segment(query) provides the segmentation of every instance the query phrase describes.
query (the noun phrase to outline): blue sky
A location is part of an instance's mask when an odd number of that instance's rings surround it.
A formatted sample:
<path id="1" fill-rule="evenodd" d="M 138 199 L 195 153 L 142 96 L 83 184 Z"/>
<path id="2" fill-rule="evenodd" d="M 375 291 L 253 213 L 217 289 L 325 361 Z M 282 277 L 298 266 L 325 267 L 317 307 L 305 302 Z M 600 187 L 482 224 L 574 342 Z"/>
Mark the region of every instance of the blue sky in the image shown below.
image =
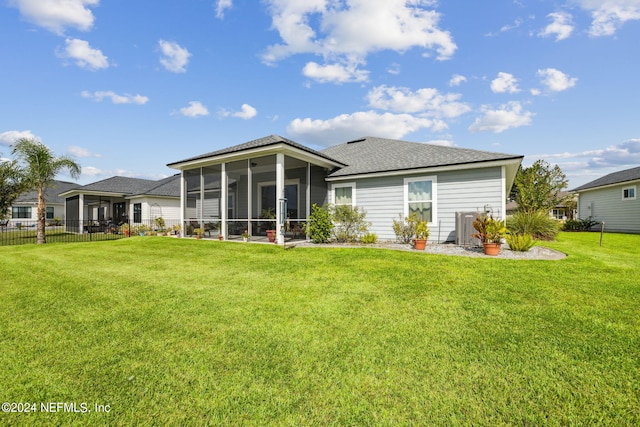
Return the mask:
<path id="1" fill-rule="evenodd" d="M 275 133 L 317 149 L 368 135 L 525 155 L 525 166 L 540 158 L 562 167 L 573 188 L 610 172 L 640 165 L 640 78 L 640 0 L 504 0 L 462 2 L 422 0 L 162 0 L 158 1 L 90 0 L 0 0 L 0 156 L 8 157 L 16 137 L 36 137 L 58 154 L 72 155 L 82 167 L 81 184 L 117 175 L 156 179 L 176 173 L 165 164 Z"/>

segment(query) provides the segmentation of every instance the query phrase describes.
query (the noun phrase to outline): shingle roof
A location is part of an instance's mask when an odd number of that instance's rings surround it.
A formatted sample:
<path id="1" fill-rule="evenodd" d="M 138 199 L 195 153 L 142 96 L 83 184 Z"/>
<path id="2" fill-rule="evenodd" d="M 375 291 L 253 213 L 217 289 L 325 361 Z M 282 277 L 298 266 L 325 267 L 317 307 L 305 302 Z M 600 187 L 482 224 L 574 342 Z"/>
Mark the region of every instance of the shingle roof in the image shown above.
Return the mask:
<path id="1" fill-rule="evenodd" d="M 65 181 L 54 180 L 51 185 L 44 189 L 44 196 L 47 203 L 54 204 L 65 204 L 65 199 L 59 196 L 59 194 L 81 186 L 79 184 Z M 38 197 L 37 191 L 33 190 L 22 194 L 15 200 L 14 204 L 27 203 L 37 203 Z"/>
<path id="2" fill-rule="evenodd" d="M 252 149 L 265 147 L 282 143 L 326 159 L 336 163 L 336 160 L 326 154 L 317 151 L 291 140 L 282 137 L 278 135 L 270 135 L 265 137 L 261 138 L 237 145 L 219 150 L 200 155 L 175 162 L 169 163 L 167 166 L 171 167 L 173 165 L 222 155 L 240 152 Z"/>
<path id="3" fill-rule="evenodd" d="M 640 180 L 640 167 L 637 167 L 629 169 L 612 173 L 585 184 L 574 189 L 571 191 L 579 191 L 604 186 L 636 180 Z"/>
<path id="4" fill-rule="evenodd" d="M 179 173 L 170 177 L 159 180 L 151 180 L 118 176 L 109 178 L 79 187 L 72 188 L 80 192 L 96 192 L 121 194 L 125 196 L 148 195 L 161 196 L 180 197 Z"/>
<path id="5" fill-rule="evenodd" d="M 321 152 L 343 163 L 349 165 L 333 172 L 329 177 L 337 177 L 382 172 L 398 171 L 443 166 L 486 162 L 500 160 L 522 159 L 523 156 L 517 155 L 427 144 L 374 137 L 366 137 L 361 139 L 330 147 Z"/>

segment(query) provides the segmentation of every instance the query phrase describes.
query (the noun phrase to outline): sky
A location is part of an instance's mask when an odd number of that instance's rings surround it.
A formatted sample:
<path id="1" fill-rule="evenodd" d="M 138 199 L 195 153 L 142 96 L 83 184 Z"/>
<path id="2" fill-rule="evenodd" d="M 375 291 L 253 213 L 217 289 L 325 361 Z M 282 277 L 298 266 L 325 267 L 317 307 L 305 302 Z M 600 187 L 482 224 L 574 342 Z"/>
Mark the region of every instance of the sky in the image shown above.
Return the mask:
<path id="1" fill-rule="evenodd" d="M 0 157 L 10 158 L 12 142 L 21 137 L 38 138 L 57 155 L 69 155 L 82 166 L 81 185 L 117 175 L 156 180 L 177 173 L 166 164 L 277 133 L 317 150 L 367 135 L 521 155 L 525 167 L 540 159 L 561 167 L 573 188 L 604 175 L 640 165 L 640 0 L 502 0 L 476 1 L 394 0 L 0 0 Z M 72 180 L 62 173 L 58 179 Z"/>

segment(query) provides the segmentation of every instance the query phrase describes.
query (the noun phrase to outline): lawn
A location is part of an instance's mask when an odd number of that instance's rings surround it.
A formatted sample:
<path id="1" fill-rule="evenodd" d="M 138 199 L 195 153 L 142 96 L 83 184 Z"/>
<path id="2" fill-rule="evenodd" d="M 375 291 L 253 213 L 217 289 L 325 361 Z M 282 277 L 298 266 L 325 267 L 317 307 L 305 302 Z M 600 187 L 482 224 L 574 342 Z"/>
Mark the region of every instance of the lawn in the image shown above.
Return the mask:
<path id="1" fill-rule="evenodd" d="M 640 419 L 640 236 L 605 234 L 602 248 L 596 233 L 564 233 L 549 246 L 569 254 L 561 261 L 524 261 L 460 257 L 371 249 L 293 248 L 225 242 L 155 237 L 137 237 L 107 242 L 0 247 L 0 401 L 37 404 L 34 413 L 0 413 L 0 425 L 275 425 L 279 426 L 324 425 L 534 426 L 581 425 L 637 426 Z"/>

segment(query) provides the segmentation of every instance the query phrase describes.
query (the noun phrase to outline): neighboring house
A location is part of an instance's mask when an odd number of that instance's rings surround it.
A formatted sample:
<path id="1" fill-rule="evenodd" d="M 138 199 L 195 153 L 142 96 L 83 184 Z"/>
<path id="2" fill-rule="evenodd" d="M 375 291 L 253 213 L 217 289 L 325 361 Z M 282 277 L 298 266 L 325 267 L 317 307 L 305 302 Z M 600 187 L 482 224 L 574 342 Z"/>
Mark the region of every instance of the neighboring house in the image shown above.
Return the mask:
<path id="1" fill-rule="evenodd" d="M 153 220 L 158 217 L 163 217 L 168 224 L 177 223 L 180 218 L 180 175 L 175 175 L 158 181 L 117 176 L 82 186 L 78 186 L 59 195 L 66 199 L 66 210 L 67 228 L 71 231 L 80 231 L 80 225 L 92 223 L 118 225 L 128 221 L 132 225 L 153 225 Z"/>
<path id="2" fill-rule="evenodd" d="M 598 222 L 605 221 L 605 230 L 619 232 L 640 233 L 640 200 L 637 196 L 638 187 L 640 183 L 640 167 L 634 168 L 612 173 L 571 190 L 578 194 L 578 217 L 583 220 L 589 217 Z"/>
<path id="3" fill-rule="evenodd" d="M 573 195 L 569 200 L 574 202 L 572 203 L 564 202 L 560 203 L 553 208 L 549 210 L 549 216 L 558 220 L 564 221 L 568 219 L 572 219 L 576 218 L 577 212 L 574 207 L 576 198 Z M 508 216 L 514 214 L 518 209 L 518 203 L 514 201 L 509 201 L 506 205 L 506 211 Z M 571 193 L 567 191 L 561 191 L 558 195 L 562 198 L 568 197 Z"/>
<path id="4" fill-rule="evenodd" d="M 9 211 L 10 216 L 9 225 L 13 226 L 19 223 L 31 225 L 37 221 L 38 193 L 34 190 L 22 194 L 15 200 Z M 44 190 L 46 217 L 47 222 L 51 221 L 55 218 L 65 219 L 65 198 L 58 195 L 79 185 L 71 182 L 54 180 L 51 185 L 47 186 Z"/>
<path id="5" fill-rule="evenodd" d="M 347 204 L 364 210 L 372 232 L 385 241 L 395 239 L 392 221 L 415 212 L 429 223 L 431 241 L 453 241 L 456 237 L 456 213 L 461 212 L 490 212 L 498 218 L 504 218 L 506 200 L 523 156 L 433 145 L 372 137 L 367 137 L 318 151 L 276 135 L 271 136 L 172 163 L 168 166 L 182 171 L 182 222 L 219 222 L 224 238 L 238 238 L 244 229 L 252 235 L 264 235 L 273 211 L 279 222 L 285 218 L 291 226 L 307 221 L 312 204 Z M 278 241 L 282 242 L 284 237 L 278 228 Z M 285 197 L 287 201 L 286 207 L 279 201 Z"/>

